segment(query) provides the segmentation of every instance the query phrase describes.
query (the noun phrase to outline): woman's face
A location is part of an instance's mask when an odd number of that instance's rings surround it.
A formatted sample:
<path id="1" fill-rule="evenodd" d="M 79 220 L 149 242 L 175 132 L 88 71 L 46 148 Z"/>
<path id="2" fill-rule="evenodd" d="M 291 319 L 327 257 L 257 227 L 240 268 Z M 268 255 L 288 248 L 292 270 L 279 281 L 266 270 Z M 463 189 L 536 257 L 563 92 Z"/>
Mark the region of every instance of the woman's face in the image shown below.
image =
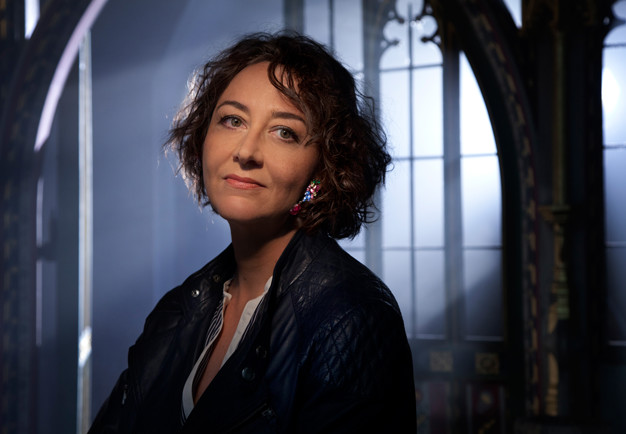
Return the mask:
<path id="1" fill-rule="evenodd" d="M 249 66 L 236 75 L 219 99 L 214 110 L 203 146 L 203 174 L 206 192 L 215 211 L 232 224 L 262 224 L 258 228 L 284 227 L 290 219 L 289 209 L 300 200 L 317 167 L 319 148 L 315 145 L 306 145 L 309 134 L 303 113 L 298 109 L 270 83 L 267 74 L 268 62 L 263 62 Z"/>

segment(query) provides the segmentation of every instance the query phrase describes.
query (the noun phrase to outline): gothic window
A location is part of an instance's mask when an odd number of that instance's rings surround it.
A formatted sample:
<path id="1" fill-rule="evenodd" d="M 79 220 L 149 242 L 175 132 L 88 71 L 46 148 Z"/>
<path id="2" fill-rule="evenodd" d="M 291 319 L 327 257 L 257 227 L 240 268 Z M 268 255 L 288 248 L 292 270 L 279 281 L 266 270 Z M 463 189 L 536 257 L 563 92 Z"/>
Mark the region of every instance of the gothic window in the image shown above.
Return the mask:
<path id="1" fill-rule="evenodd" d="M 379 197 L 381 216 L 376 228 L 369 226 L 357 239 L 342 243 L 348 251 L 379 274 L 393 291 L 399 303 L 413 351 L 420 432 L 446 430 L 453 426 L 483 426 L 473 409 L 475 400 L 487 401 L 493 423 L 504 429 L 504 412 L 504 384 L 500 364 L 505 352 L 504 346 L 502 261 L 502 195 L 499 157 L 487 109 L 472 69 L 452 28 L 439 29 L 440 25 L 451 25 L 435 15 L 428 4 L 418 0 L 355 2 L 332 0 L 322 3 L 309 0 L 305 3 L 304 32 L 334 47 L 341 59 L 356 73 L 367 75 L 363 54 L 367 44 L 380 44 L 384 48 L 374 78 L 382 122 L 387 133 L 394 166 Z M 372 11 L 362 11 L 363 5 L 380 8 L 378 19 L 385 22 L 380 40 L 367 40 L 377 30 L 365 29 L 363 17 Z M 519 0 L 507 1 L 519 26 L 521 9 Z M 378 258 L 370 250 L 378 250 Z"/>

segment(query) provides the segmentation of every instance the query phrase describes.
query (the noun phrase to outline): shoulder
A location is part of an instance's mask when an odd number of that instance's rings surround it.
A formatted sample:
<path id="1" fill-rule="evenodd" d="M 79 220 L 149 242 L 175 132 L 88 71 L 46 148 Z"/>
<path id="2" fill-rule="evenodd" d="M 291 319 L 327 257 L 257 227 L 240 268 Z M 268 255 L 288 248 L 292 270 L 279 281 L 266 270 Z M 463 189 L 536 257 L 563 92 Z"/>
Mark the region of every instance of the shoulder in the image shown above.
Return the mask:
<path id="1" fill-rule="evenodd" d="M 182 321 L 186 322 L 199 311 L 206 309 L 209 301 L 216 296 L 220 297 L 223 282 L 231 276 L 235 261 L 231 259 L 232 253 L 230 246 L 219 255 L 201 268 L 189 276 L 180 284 L 163 295 L 147 318 L 144 327 L 143 335 L 151 335 L 163 332 L 176 326 Z"/>
<path id="2" fill-rule="evenodd" d="M 318 317 L 322 311 L 322 317 L 333 316 L 342 316 L 349 311 L 357 317 L 360 313 L 373 316 L 386 315 L 399 318 L 400 312 L 396 301 L 392 293 L 383 281 L 364 265 L 345 251 L 333 239 L 328 239 L 309 261 L 293 283 L 291 290 L 296 298 L 301 301 L 299 307 L 306 310 L 313 309 Z"/>
<path id="3" fill-rule="evenodd" d="M 384 387 L 383 382 L 390 379 L 384 376 L 398 371 L 397 367 L 410 365 L 410 354 L 403 321 L 396 301 L 388 287 L 371 271 L 332 241 L 319 251 L 291 287 L 290 294 L 307 359 L 308 371 L 315 381 L 338 387 L 347 387 L 357 394 L 369 394 Z"/>

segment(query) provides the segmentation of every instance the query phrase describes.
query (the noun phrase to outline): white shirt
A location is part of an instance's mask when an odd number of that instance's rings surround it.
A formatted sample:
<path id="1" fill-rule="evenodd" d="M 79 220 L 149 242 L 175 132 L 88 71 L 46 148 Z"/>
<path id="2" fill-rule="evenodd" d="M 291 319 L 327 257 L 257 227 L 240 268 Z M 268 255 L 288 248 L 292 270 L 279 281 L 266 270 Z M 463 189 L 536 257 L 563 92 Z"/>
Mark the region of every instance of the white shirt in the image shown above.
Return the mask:
<path id="1" fill-rule="evenodd" d="M 208 362 L 208 359 L 214 344 L 222 329 L 225 309 L 233 296 L 228 292 L 232 279 L 230 279 L 224 283 L 223 290 L 223 298 L 211 321 L 207 334 L 205 347 L 195 364 L 186 381 L 183 389 L 182 406 L 182 421 L 185 422 L 194 407 L 194 399 L 193 394 L 197 384 L 199 382 Z M 223 359 L 221 366 L 225 365 L 224 364 L 237 348 L 250 323 L 259 305 L 271 286 L 272 277 L 271 275 L 264 287 L 263 293 L 259 296 L 247 302 L 242 313 L 235 332 Z"/>

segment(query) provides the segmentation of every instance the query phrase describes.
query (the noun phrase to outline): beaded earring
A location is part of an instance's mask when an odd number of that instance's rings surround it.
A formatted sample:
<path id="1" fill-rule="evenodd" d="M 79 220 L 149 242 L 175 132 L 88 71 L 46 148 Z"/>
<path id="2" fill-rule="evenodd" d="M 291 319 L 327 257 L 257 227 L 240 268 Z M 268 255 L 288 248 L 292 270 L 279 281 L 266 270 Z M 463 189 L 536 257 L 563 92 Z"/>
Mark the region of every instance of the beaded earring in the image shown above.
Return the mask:
<path id="1" fill-rule="evenodd" d="M 301 209 L 302 203 L 309 201 L 315 197 L 316 197 L 321 187 L 320 185 L 320 181 L 313 179 L 308 186 L 304 194 L 303 199 L 292 207 L 288 212 L 293 215 L 297 215 Z"/>

